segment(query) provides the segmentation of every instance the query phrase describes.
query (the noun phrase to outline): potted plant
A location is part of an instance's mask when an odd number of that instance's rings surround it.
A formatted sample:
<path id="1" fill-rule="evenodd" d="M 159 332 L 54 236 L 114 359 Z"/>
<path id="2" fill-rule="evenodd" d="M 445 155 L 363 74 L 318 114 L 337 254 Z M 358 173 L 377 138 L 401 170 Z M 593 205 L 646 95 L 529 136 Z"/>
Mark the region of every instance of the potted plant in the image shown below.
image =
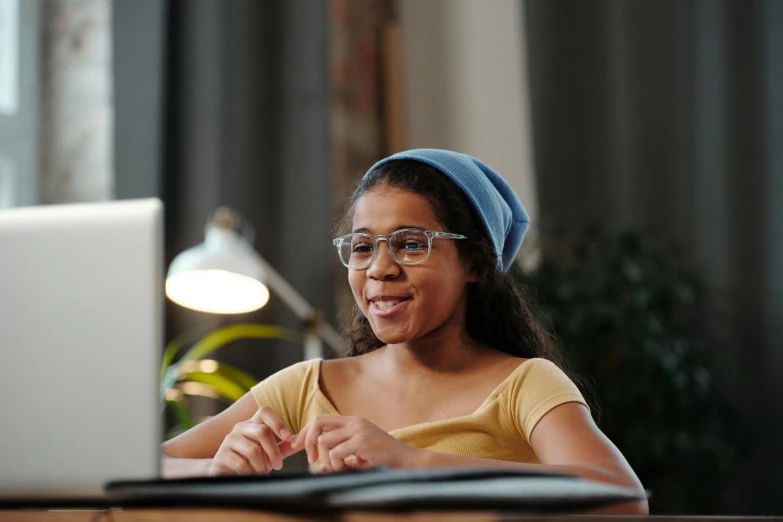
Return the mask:
<path id="1" fill-rule="evenodd" d="M 741 434 L 735 414 L 716 383 L 714 354 L 717 343 L 708 326 L 702 282 L 670 245 L 652 234 L 628 231 L 612 235 L 595 226 L 576 236 L 557 229 L 543 235 L 541 262 L 531 271 L 516 269 L 515 276 L 531 290 L 540 308 L 541 319 L 559 339 L 576 374 L 589 379 L 586 394 L 599 427 L 618 446 L 652 494 L 651 507 L 656 512 L 704 512 L 715 508 L 715 498 L 726 484 L 729 471 L 735 463 Z"/>
<path id="2" fill-rule="evenodd" d="M 258 381 L 255 377 L 236 367 L 208 358 L 216 350 L 234 341 L 241 339 L 282 339 L 297 343 L 303 343 L 305 338 L 303 333 L 277 326 L 258 324 L 238 324 L 216 329 L 199 338 L 199 332 L 189 332 L 174 339 L 165 347 L 160 374 L 160 394 L 162 406 L 173 413 L 176 423 L 168 433 L 169 438 L 194 426 L 198 422 L 189 407 L 188 400 L 188 391 L 196 390 L 199 394 L 220 399 L 230 405 L 246 394 Z"/>

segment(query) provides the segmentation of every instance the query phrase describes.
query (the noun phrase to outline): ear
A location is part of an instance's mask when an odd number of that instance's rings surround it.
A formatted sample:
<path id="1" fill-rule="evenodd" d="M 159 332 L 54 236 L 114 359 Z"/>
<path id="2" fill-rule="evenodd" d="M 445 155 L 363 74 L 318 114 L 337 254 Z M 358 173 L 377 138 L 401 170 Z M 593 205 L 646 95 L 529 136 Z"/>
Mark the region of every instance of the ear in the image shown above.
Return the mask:
<path id="1" fill-rule="evenodd" d="M 473 266 L 470 266 L 467 271 L 467 276 L 466 281 L 469 283 L 473 283 L 477 282 L 478 276 L 477 272 Z"/>

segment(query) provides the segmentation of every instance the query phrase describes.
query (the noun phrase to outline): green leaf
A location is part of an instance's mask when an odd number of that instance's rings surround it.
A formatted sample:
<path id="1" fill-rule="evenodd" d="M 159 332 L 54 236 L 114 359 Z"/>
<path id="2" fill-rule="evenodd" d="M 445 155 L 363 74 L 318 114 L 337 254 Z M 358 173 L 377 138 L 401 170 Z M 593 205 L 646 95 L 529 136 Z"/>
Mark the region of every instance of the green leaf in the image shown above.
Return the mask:
<path id="1" fill-rule="evenodd" d="M 192 346 L 188 352 L 183 356 L 182 360 L 196 360 L 201 359 L 210 353 L 226 344 L 239 339 L 252 338 L 274 338 L 288 340 L 292 342 L 300 343 L 304 341 L 304 335 L 284 327 L 256 324 L 240 324 L 226 327 L 216 330 L 208 334 Z"/>
<path id="2" fill-rule="evenodd" d="M 197 328 L 185 332 L 178 336 L 168 343 L 164 351 L 161 367 L 161 380 L 165 379 L 165 372 L 178 352 L 186 343 L 201 337 L 207 333 L 204 328 Z"/>
<path id="3" fill-rule="evenodd" d="M 217 379 L 225 379 L 232 382 L 242 390 L 241 396 L 252 388 L 259 381 L 249 374 L 237 368 L 225 363 L 211 360 L 207 362 L 217 365 L 215 372 L 206 372 L 201 369 L 196 369 L 188 371 L 182 369 L 187 366 L 181 362 L 168 367 L 160 388 L 161 400 L 165 403 L 167 390 L 173 388 L 178 381 L 195 381 L 210 385 L 213 383 L 207 382 L 203 379 L 195 379 L 191 377 L 195 374 L 217 373 L 221 376 Z M 233 393 L 229 396 L 222 395 L 229 399 L 237 394 Z M 220 395 L 220 390 L 216 390 Z"/>
<path id="4" fill-rule="evenodd" d="M 233 366 L 221 362 L 217 362 L 218 366 L 218 370 L 221 374 L 234 381 L 234 382 L 248 391 L 259 382 L 257 379 L 251 375 Z"/>
<path id="5" fill-rule="evenodd" d="M 213 372 L 193 372 L 184 375 L 182 380 L 206 384 L 216 391 L 219 395 L 231 403 L 235 402 L 245 395 L 249 390 L 236 382 L 229 377 L 219 371 Z"/>

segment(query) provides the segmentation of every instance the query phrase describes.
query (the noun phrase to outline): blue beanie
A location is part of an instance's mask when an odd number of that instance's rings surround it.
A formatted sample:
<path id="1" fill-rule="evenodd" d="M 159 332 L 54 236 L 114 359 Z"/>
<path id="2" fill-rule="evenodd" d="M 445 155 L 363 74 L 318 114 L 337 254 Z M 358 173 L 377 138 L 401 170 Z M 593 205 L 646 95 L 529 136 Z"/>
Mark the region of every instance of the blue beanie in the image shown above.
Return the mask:
<path id="1" fill-rule="evenodd" d="M 475 209 L 485 228 L 498 256 L 498 267 L 505 272 L 511 267 L 529 227 L 529 217 L 522 204 L 509 184 L 492 169 L 479 160 L 468 155 L 445 150 L 431 149 L 416 149 L 398 153 L 379 161 L 369 169 L 365 177 L 382 165 L 393 161 L 406 160 L 421 162 L 434 168 L 446 175 L 465 193 Z M 447 231 L 455 234 L 461 231 Z"/>

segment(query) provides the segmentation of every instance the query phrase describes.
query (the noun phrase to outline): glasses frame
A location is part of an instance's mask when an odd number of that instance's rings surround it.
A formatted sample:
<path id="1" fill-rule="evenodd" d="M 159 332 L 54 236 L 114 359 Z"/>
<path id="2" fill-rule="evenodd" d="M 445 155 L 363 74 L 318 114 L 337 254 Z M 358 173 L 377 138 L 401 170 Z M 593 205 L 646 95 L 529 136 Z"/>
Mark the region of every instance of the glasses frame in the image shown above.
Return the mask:
<path id="1" fill-rule="evenodd" d="M 385 241 L 387 250 L 390 256 L 398 265 L 405 266 L 414 266 L 423 263 L 430 257 L 432 250 L 432 240 L 437 238 L 450 239 L 468 239 L 464 235 L 413 228 L 404 228 L 395 231 L 388 235 L 378 235 L 374 236 L 367 233 L 350 233 L 333 239 L 333 244 L 336 248 L 340 259 L 343 265 L 352 270 L 364 270 L 371 267 L 376 258 L 379 250 L 378 245 L 378 241 Z M 396 234 L 404 232 L 415 232 L 424 233 L 428 239 L 428 251 L 426 256 L 419 261 L 411 263 L 398 260 L 391 248 L 389 239 Z M 346 239 L 355 236 L 369 237 L 373 240 L 374 248 L 373 255 L 365 266 L 358 268 L 351 267 L 343 258 L 341 252 L 342 243 Z"/>

